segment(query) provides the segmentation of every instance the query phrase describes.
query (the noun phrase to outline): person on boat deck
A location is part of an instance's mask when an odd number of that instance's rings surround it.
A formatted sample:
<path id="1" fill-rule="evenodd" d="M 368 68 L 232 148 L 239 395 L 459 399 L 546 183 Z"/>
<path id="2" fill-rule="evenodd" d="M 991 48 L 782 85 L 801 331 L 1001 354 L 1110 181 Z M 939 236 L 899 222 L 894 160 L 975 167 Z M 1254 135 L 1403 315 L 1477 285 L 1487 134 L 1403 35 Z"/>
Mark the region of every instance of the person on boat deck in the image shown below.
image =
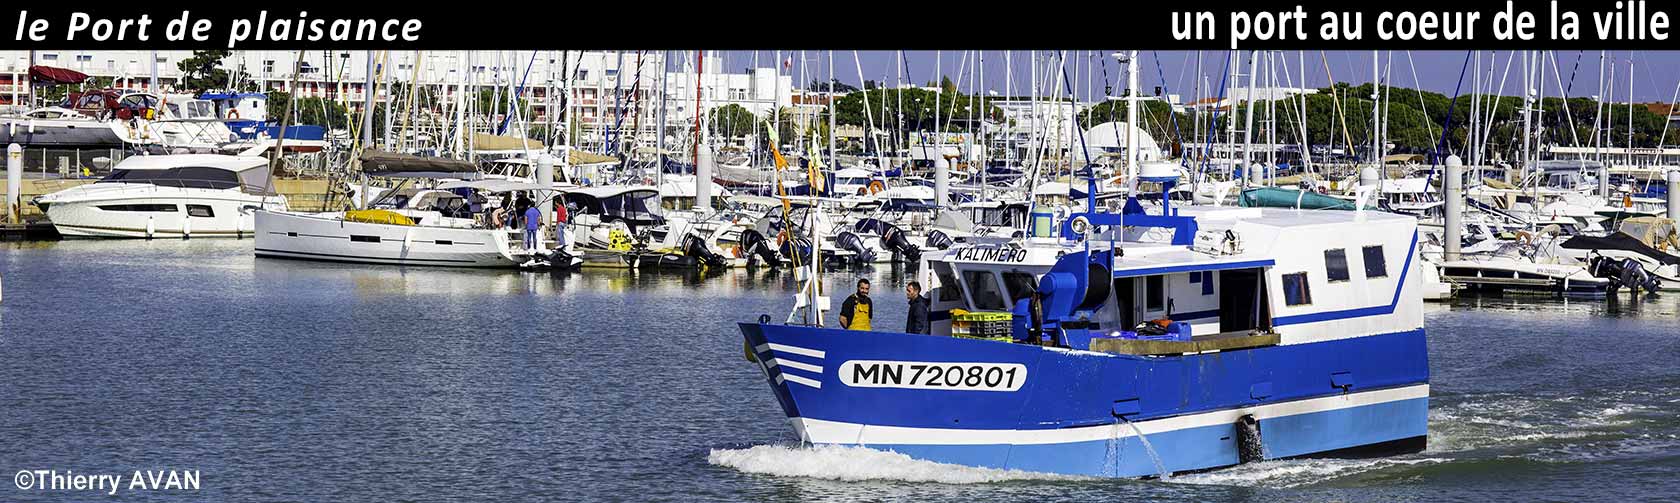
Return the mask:
<path id="1" fill-rule="evenodd" d="M 536 249 L 538 230 L 540 228 L 541 220 L 540 210 L 535 206 L 530 206 L 525 210 L 524 217 L 524 243 L 527 250 L 532 250 Z"/>
<path id="2" fill-rule="evenodd" d="M 523 217 L 530 211 L 527 211 L 535 206 L 531 199 L 524 193 L 520 193 L 517 198 L 514 206 L 515 210 L 514 214 L 518 220 L 514 224 L 515 227 L 524 226 L 528 225 L 526 221 Z"/>
<path id="3" fill-rule="evenodd" d="M 856 293 L 846 298 L 841 307 L 839 319 L 841 328 L 866 331 L 871 330 L 872 301 L 869 297 L 870 283 L 867 279 L 859 279 L 856 289 Z"/>
<path id="4" fill-rule="evenodd" d="M 916 281 L 909 281 L 906 287 L 906 292 L 909 305 L 905 332 L 913 334 L 930 334 L 929 310 L 930 300 L 921 295 L 921 285 Z"/>
<path id="5" fill-rule="evenodd" d="M 554 201 L 556 220 L 555 230 L 557 238 L 556 243 L 556 248 L 564 248 L 566 244 L 566 237 L 567 224 L 569 217 L 569 213 L 563 196 L 556 196 Z"/>

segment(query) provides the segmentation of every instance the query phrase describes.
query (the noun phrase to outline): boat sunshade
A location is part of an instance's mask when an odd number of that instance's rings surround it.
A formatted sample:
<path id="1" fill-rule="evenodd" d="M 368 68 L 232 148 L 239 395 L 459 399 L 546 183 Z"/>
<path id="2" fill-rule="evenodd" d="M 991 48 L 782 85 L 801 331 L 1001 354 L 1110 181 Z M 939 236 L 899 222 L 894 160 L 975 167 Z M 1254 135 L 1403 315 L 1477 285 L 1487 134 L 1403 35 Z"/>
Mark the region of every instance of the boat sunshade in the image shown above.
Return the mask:
<path id="1" fill-rule="evenodd" d="M 480 175 L 476 165 L 471 162 L 438 157 L 430 157 L 380 151 L 369 149 L 363 152 L 360 159 L 363 173 L 368 176 L 381 177 L 478 179 Z"/>
<path id="2" fill-rule="evenodd" d="M 1633 236 L 1617 231 L 1609 236 L 1601 237 L 1578 235 L 1572 237 L 1559 245 L 1565 248 L 1583 250 L 1601 250 L 1610 249 L 1627 251 L 1641 254 L 1652 258 L 1665 265 L 1680 264 L 1680 257 L 1666 253 L 1651 247 Z"/>

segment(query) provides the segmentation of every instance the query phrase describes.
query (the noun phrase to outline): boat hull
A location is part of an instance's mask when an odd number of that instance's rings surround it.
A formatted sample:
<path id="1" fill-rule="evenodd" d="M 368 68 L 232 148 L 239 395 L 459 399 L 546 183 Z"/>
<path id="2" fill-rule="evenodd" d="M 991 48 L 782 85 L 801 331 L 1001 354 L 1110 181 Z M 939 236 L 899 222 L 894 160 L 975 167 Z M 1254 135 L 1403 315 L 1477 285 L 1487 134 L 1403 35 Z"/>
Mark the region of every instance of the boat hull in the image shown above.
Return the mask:
<path id="1" fill-rule="evenodd" d="M 255 220 L 255 254 L 260 257 L 288 258 L 342 262 L 445 267 L 516 267 L 527 259 L 510 248 L 506 233 L 500 230 L 394 225 L 346 221 L 334 214 L 312 214 L 266 211 L 258 211 Z"/>
<path id="2" fill-rule="evenodd" d="M 938 336 L 858 332 L 783 325 L 741 324 L 749 348 L 802 441 L 814 444 L 855 445 L 894 451 L 925 460 L 982 467 L 1092 476 L 1135 477 L 1218 468 L 1244 462 L 1238 424 L 1248 416 L 1259 423 L 1261 459 L 1421 450 L 1427 434 L 1428 369 L 1423 330 L 1202 354 L 1152 357 L 1120 355 Z M 960 372 L 959 386 L 977 382 L 979 387 L 925 386 L 934 366 Z M 987 387 L 991 375 L 1002 385 L 1005 368 L 1016 369 L 1011 386 Z M 916 365 L 925 373 L 918 381 Z"/>
<path id="3" fill-rule="evenodd" d="M 280 209 L 286 205 L 284 196 L 263 197 L 234 190 L 189 189 L 141 185 L 112 187 L 105 184 L 92 184 L 65 190 L 45 198 L 47 215 L 61 236 L 79 238 L 156 238 L 211 237 L 239 238 L 252 236 L 255 224 L 252 212 L 261 207 Z"/>

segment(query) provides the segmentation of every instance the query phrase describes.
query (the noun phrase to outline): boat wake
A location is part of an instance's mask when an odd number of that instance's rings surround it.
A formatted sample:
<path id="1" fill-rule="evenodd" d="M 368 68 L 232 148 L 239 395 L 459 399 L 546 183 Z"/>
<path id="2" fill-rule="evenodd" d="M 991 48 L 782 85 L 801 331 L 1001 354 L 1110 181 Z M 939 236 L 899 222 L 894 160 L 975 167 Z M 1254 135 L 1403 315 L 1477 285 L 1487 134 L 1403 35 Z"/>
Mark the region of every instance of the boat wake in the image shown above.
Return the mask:
<path id="1" fill-rule="evenodd" d="M 1446 458 L 1387 458 L 1365 459 L 1327 459 L 1299 459 L 1256 462 L 1199 473 L 1175 476 L 1168 481 L 1172 483 L 1273 488 L 1293 488 L 1320 484 L 1347 477 L 1392 469 L 1446 462 Z"/>
<path id="2" fill-rule="evenodd" d="M 980 468 L 918 460 L 899 453 L 849 446 L 814 446 L 761 445 L 738 449 L 712 449 L 707 458 L 709 464 L 731 468 L 747 473 L 787 477 L 800 477 L 844 481 L 870 481 L 927 482 L 947 484 L 971 484 L 1026 480 L 1085 480 L 1079 477 L 1012 470 Z"/>

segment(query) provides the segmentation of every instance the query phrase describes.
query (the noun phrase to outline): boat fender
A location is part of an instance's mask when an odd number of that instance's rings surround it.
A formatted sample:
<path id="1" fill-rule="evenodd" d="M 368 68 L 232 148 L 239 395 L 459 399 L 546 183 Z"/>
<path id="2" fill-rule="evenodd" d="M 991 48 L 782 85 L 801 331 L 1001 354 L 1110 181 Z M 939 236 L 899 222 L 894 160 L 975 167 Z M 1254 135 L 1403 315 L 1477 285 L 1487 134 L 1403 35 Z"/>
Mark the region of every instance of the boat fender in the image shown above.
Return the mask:
<path id="1" fill-rule="evenodd" d="M 1235 425 L 1237 449 L 1240 463 L 1249 463 L 1261 461 L 1265 459 L 1264 449 L 1260 426 L 1257 420 L 1253 415 L 1249 414 L 1240 417 Z"/>

